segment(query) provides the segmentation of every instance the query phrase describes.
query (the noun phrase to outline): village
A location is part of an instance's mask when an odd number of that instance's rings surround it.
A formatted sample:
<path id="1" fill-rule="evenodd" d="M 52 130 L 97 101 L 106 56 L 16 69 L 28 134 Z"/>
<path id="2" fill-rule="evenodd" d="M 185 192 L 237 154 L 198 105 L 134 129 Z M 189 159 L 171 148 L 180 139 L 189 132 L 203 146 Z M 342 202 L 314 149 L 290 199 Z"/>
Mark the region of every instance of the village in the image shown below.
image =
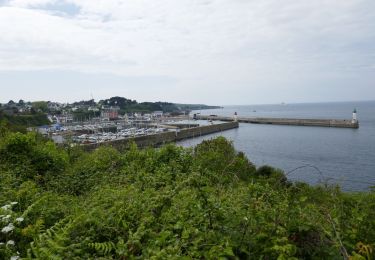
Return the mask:
<path id="1" fill-rule="evenodd" d="M 57 143 L 63 143 L 67 142 L 83 144 L 96 143 L 101 143 L 119 140 L 141 136 L 151 135 L 171 131 L 176 132 L 183 128 L 198 126 L 198 124 L 191 123 L 188 115 L 173 116 L 169 113 L 163 113 L 163 111 L 155 111 L 151 113 L 131 113 L 123 115 L 119 115 L 119 107 L 106 106 L 101 109 L 100 116 L 87 119 L 83 121 L 74 121 L 72 115 L 67 114 L 48 116 L 51 124 L 29 129 L 30 131 L 35 130 L 44 135 L 52 138 Z"/>
<path id="2" fill-rule="evenodd" d="M 1 104 L 0 109 L 1 113 L 10 119 L 16 121 L 23 118 L 27 118 L 27 131 L 35 131 L 51 139 L 60 144 L 66 143 L 79 144 L 91 144 L 102 143 L 132 138 L 142 136 L 153 135 L 165 132 L 177 132 L 181 129 L 195 127 L 200 125 L 193 122 L 189 115 L 191 109 L 198 108 L 205 108 L 204 105 L 190 105 L 176 104 L 164 102 L 148 102 L 138 103 L 137 101 L 119 97 L 112 97 L 112 98 L 95 102 L 94 99 L 76 102 L 70 104 L 49 101 L 27 102 L 22 100 L 15 102 L 11 100 L 5 104 Z M 29 124 L 30 120 L 35 122 Z"/>
<path id="3" fill-rule="evenodd" d="M 148 113 L 137 112 L 120 114 L 120 106 L 112 106 L 104 105 L 100 108 L 88 106 L 86 111 L 101 112 L 95 114 L 99 116 L 91 116 L 79 118 L 74 118 L 73 114 L 65 112 L 58 114 L 49 114 L 48 118 L 51 124 L 29 129 L 29 131 L 35 130 L 42 134 L 51 138 L 57 143 L 64 143 L 68 142 L 81 144 L 98 143 L 120 140 L 142 136 L 151 135 L 169 131 L 178 131 L 182 128 L 198 125 L 190 123 L 188 113 L 174 116 L 167 112 L 159 111 L 155 111 Z M 81 107 L 73 107 L 72 110 L 84 109 Z"/>

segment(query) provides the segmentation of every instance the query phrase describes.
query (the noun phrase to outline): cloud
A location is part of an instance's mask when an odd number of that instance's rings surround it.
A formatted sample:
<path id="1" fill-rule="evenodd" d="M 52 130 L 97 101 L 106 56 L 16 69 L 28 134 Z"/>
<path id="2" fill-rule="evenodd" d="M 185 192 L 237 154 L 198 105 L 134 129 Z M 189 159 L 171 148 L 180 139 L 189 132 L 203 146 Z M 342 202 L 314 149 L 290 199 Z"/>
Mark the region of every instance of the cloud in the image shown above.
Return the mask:
<path id="1" fill-rule="evenodd" d="M 287 82 L 291 77 L 294 82 L 311 77 L 325 78 L 340 77 L 344 74 L 358 75 L 359 71 L 371 68 L 375 61 L 375 16 L 372 11 L 375 7 L 375 2 L 371 0 L 350 0 L 344 1 L 334 0 L 298 1 L 258 0 L 254 1 L 242 0 L 214 0 L 210 1 L 174 0 L 153 1 L 149 0 L 59 0 L 12 0 L 4 3 L 0 9 L 0 71 L 61 70 L 69 70 L 88 73 L 109 73 L 125 76 L 163 76 L 181 79 L 183 88 L 195 84 L 199 90 L 203 85 L 212 90 L 215 86 L 235 83 L 237 87 L 252 85 L 263 85 L 277 86 L 277 79 Z"/>
<path id="2" fill-rule="evenodd" d="M 8 5 L 23 8 L 28 8 L 32 7 L 41 6 L 58 2 L 57 0 L 10 0 L 9 2 L 8 0 Z"/>

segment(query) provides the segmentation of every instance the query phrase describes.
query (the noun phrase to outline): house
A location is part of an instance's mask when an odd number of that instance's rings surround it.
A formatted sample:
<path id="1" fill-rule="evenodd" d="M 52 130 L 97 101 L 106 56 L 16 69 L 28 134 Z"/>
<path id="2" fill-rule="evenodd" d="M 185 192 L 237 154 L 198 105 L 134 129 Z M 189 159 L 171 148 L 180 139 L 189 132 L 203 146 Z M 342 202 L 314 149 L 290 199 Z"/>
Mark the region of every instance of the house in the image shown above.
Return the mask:
<path id="1" fill-rule="evenodd" d="M 47 104 L 48 110 L 51 111 L 57 111 L 61 110 L 62 106 L 62 104 L 56 102 L 52 102 L 48 101 Z"/>
<path id="2" fill-rule="evenodd" d="M 88 109 L 88 111 L 99 112 L 99 108 L 92 106 L 91 105 Z"/>
<path id="3" fill-rule="evenodd" d="M 55 115 L 54 118 L 55 118 L 57 123 L 62 124 L 68 124 L 73 122 L 73 116 L 70 114 L 65 113 L 62 115 Z"/>
<path id="4" fill-rule="evenodd" d="M 119 115 L 119 110 L 121 109 L 117 106 L 102 106 L 101 115 L 101 119 L 104 120 L 113 120 L 118 119 Z"/>
<path id="5" fill-rule="evenodd" d="M 152 114 L 153 117 L 155 118 L 159 118 L 163 116 L 163 111 L 154 111 Z"/>

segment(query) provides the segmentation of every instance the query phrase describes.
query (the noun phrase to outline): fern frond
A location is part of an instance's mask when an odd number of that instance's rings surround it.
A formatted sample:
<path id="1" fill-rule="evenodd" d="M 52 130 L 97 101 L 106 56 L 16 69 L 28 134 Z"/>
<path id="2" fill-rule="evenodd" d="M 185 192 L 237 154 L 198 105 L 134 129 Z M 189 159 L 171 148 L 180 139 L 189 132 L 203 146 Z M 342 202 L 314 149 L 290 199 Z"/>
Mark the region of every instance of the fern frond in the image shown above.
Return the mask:
<path id="1" fill-rule="evenodd" d="M 115 248 L 116 250 L 116 246 L 113 242 L 109 241 L 108 242 L 96 243 L 91 243 L 87 244 L 90 245 L 88 246 L 94 249 L 98 252 L 103 254 L 106 255 L 113 251 Z"/>

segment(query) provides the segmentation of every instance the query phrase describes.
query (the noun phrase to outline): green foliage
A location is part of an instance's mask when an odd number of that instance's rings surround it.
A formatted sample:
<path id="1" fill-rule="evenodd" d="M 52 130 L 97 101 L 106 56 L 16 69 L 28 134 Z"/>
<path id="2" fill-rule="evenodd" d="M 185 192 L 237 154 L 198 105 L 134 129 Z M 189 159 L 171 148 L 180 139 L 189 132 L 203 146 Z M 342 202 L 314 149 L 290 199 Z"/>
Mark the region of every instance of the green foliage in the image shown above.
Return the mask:
<path id="1" fill-rule="evenodd" d="M 38 135 L 34 133 L 23 134 L 19 133 L 9 133 L 0 140 L 0 170 L 10 172 L 21 181 L 33 180 L 42 185 L 47 185 L 48 181 L 52 180 L 56 176 L 62 173 L 67 165 L 68 157 L 66 152 L 56 147 L 52 141 L 47 141 Z"/>
<path id="2" fill-rule="evenodd" d="M 194 154 L 194 160 L 200 169 L 208 173 L 213 181 L 226 182 L 232 182 L 237 179 L 248 181 L 254 177 L 255 168 L 253 164 L 245 157 L 243 153 L 238 153 L 236 152 L 232 143 L 227 141 L 224 137 L 220 137 L 209 141 L 204 141 L 195 147 Z"/>
<path id="3" fill-rule="evenodd" d="M 122 164 L 122 160 L 118 151 L 110 147 L 102 147 L 91 153 L 83 153 L 81 156 L 71 163 L 71 167 L 60 176 L 56 180 L 54 184 L 56 190 L 65 193 L 80 195 L 85 193 L 98 185 L 100 182 L 104 183 L 109 180 L 109 175 L 119 169 Z M 71 153 L 71 158 L 76 155 Z"/>
<path id="4" fill-rule="evenodd" d="M 281 170 L 272 168 L 272 167 L 266 165 L 260 167 L 256 170 L 255 175 L 258 179 L 270 183 L 274 185 L 274 187 L 283 186 L 290 186 L 291 184 L 287 179 L 285 175 Z"/>
<path id="5" fill-rule="evenodd" d="M 48 110 L 48 103 L 45 101 L 34 101 L 36 102 L 32 102 L 32 107 L 35 111 L 40 112 L 47 112 Z"/>
<path id="6" fill-rule="evenodd" d="M 99 104 L 111 106 L 118 106 L 120 109 L 120 113 L 122 114 L 130 112 L 146 112 L 146 113 L 154 111 L 173 112 L 179 111 L 180 109 L 176 104 L 165 102 L 144 102 L 138 103 L 137 101 L 128 99 L 121 97 L 111 97 L 111 98 L 104 100 L 100 100 Z"/>
<path id="7" fill-rule="evenodd" d="M 59 148 L 35 134 L 24 134 L 2 131 L 0 142 L 0 205 L 11 205 L 10 201 L 19 203 L 0 209 L 0 228 L 8 227 L 0 236 L 0 258 L 6 259 L 17 254 L 28 259 L 198 259 L 342 259 L 342 254 L 351 259 L 374 259 L 375 223 L 375 192 L 344 193 L 337 187 L 310 186 L 303 183 L 289 183 L 281 171 L 268 166 L 256 168 L 243 154 L 235 151 L 232 143 L 221 137 L 204 142 L 192 149 L 168 145 L 155 149 L 151 148 L 142 150 L 131 144 L 125 151 L 120 152 L 110 147 L 102 147 L 89 153 L 77 148 Z M 14 241 L 14 246 L 6 245 L 9 240 Z"/>
<path id="8" fill-rule="evenodd" d="M 0 138 L 1 136 L 1 131 L 4 131 L 4 129 L 8 129 L 8 131 L 26 133 L 26 129 L 29 127 L 33 127 L 38 126 L 49 124 L 49 121 L 46 115 L 41 113 L 31 114 L 24 114 L 10 115 L 6 114 L 0 110 Z"/>

